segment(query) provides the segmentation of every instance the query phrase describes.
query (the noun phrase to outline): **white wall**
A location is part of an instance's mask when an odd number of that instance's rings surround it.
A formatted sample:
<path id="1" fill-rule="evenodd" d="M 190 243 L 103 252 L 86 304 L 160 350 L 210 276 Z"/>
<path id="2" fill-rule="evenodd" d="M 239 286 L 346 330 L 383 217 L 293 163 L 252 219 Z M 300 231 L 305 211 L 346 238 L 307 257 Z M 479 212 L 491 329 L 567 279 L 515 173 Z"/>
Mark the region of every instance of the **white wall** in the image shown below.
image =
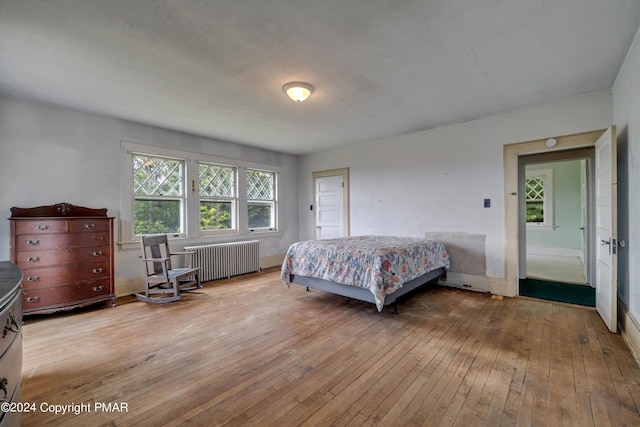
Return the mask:
<path id="1" fill-rule="evenodd" d="M 604 128 L 612 123 L 612 99 L 609 90 L 467 122 L 418 132 L 403 136 L 367 142 L 302 156 L 299 167 L 299 195 L 300 239 L 312 238 L 313 214 L 308 207 L 313 203 L 312 172 L 344 167 L 350 168 L 351 234 L 391 234 L 423 237 L 425 232 L 462 232 L 486 235 L 486 276 L 504 279 L 505 265 L 505 223 L 503 147 L 507 144 Z M 491 208 L 483 208 L 484 198 L 491 198 Z"/>
<path id="2" fill-rule="evenodd" d="M 262 163 L 281 167 L 279 182 L 281 199 L 279 206 L 280 233 L 272 237 L 260 237 L 261 258 L 278 256 L 285 253 L 289 245 L 298 240 L 297 157 L 181 133 L 42 103 L 17 100 L 0 96 L 0 210 L 6 219 L 10 214 L 10 206 L 29 207 L 64 202 L 96 208 L 107 208 L 109 216 L 116 216 L 116 230 L 120 211 L 120 178 L 119 167 L 120 145 L 122 140 L 135 143 Z M 116 291 L 120 280 L 142 276 L 138 247 L 117 251 L 115 255 Z M 6 220 L 0 222 L 0 260 L 9 260 L 9 228 Z M 177 248 L 195 241 L 189 240 L 175 243 Z M 121 288 L 119 293 L 128 292 Z"/>
<path id="3" fill-rule="evenodd" d="M 613 112 L 614 120 L 617 126 L 618 140 L 618 153 L 619 239 L 626 241 L 626 247 L 619 250 L 618 277 L 618 286 L 619 296 L 635 324 L 636 330 L 640 324 L 640 199 L 640 139 L 640 33 L 639 32 L 628 54 L 624 64 L 613 87 Z M 636 355 L 640 357 L 640 337 L 638 337 Z"/>

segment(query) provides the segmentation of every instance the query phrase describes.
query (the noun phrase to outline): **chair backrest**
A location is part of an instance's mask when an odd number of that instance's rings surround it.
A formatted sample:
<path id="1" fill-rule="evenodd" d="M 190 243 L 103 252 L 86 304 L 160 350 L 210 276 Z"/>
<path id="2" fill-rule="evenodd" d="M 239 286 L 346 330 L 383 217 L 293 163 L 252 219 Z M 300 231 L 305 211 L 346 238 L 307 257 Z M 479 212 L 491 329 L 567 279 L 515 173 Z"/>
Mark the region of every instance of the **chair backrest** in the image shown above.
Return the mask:
<path id="1" fill-rule="evenodd" d="M 169 260 L 166 263 L 167 269 L 171 271 L 170 253 L 167 236 L 165 235 L 149 235 L 147 236 L 142 236 L 141 243 L 142 241 L 142 255 L 143 259 L 158 258 L 165 258 Z M 162 262 L 156 262 L 152 263 L 148 262 L 144 262 L 147 275 L 148 276 L 163 272 L 163 267 L 164 261 Z M 149 268 L 153 264 L 153 269 Z"/>

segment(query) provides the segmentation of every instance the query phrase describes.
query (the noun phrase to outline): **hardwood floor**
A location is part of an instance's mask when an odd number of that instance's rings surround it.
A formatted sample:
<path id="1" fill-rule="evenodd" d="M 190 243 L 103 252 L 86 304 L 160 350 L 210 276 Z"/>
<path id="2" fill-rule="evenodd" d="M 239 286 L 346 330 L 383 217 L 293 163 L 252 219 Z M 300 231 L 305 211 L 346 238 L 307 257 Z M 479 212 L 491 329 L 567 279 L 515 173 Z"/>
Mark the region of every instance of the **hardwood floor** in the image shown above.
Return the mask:
<path id="1" fill-rule="evenodd" d="M 373 305 L 295 286 L 287 289 L 274 271 L 205 284 L 205 288 L 174 303 L 154 305 L 129 299 L 121 300 L 116 308 L 86 309 L 65 314 L 25 320 L 22 401 L 35 403 L 38 410 L 22 416 L 23 426 L 84 426 L 107 425 L 132 426 L 224 425 L 449 426 L 537 426 L 560 425 L 577 426 L 640 425 L 640 369 L 619 335 L 610 334 L 593 309 L 518 298 L 493 299 L 487 294 L 432 286 L 399 303 L 399 315 L 388 309 L 378 314 Z M 66 405 L 80 413 L 55 414 L 41 410 L 42 405 Z M 95 403 L 119 403 L 120 412 L 95 411 Z"/>

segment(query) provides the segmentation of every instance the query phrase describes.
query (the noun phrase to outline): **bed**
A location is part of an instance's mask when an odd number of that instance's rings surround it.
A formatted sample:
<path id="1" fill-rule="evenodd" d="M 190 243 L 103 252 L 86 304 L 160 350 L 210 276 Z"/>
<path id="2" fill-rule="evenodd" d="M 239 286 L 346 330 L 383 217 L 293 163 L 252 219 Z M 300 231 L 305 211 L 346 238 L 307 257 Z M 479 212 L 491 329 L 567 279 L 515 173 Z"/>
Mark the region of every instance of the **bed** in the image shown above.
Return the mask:
<path id="1" fill-rule="evenodd" d="M 398 298 L 426 284 L 444 276 L 450 265 L 447 251 L 440 242 L 423 238 L 384 236 L 356 236 L 344 238 L 315 240 L 298 242 L 290 245 L 281 268 L 281 278 L 288 287 L 292 283 L 368 302 L 374 303 L 378 311 L 382 311 L 385 306 L 392 304 L 397 313 L 396 302 Z"/>

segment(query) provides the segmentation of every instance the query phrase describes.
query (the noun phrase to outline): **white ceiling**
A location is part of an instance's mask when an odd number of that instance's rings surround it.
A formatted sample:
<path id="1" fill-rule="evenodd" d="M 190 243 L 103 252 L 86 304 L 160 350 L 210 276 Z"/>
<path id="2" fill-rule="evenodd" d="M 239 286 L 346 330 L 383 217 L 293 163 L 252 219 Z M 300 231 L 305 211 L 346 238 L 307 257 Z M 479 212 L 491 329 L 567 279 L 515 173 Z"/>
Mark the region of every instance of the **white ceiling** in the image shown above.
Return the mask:
<path id="1" fill-rule="evenodd" d="M 295 154 L 308 153 L 340 145 L 403 134 L 545 102 L 611 88 L 640 23 L 640 0 L 151 0 L 0 0 L 0 94 L 39 100 L 210 137 Z M 299 80 L 311 83 L 317 90 L 307 102 L 297 104 L 287 98 L 281 88 L 286 82 Z"/>

